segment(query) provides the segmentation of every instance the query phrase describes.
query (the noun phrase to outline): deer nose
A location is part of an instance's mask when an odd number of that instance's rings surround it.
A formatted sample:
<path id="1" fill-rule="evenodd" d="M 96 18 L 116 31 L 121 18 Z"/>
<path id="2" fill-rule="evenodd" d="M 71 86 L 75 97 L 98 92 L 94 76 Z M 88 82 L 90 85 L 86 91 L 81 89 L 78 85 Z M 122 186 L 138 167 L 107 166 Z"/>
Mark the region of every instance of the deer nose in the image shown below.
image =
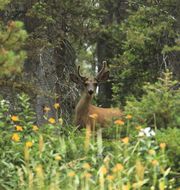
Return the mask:
<path id="1" fill-rule="evenodd" d="M 87 91 L 89 92 L 88 93 L 91 95 L 95 92 L 91 89 Z"/>

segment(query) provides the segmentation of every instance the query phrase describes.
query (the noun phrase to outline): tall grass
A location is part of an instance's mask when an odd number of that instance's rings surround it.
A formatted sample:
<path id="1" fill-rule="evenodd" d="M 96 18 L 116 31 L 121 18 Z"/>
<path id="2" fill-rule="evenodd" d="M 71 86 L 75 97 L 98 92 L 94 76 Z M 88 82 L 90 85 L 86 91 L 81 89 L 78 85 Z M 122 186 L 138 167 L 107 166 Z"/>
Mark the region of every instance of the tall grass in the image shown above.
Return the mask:
<path id="1" fill-rule="evenodd" d="M 153 190 L 178 189 L 177 177 L 176 172 L 172 170 L 172 166 L 167 155 L 168 144 L 161 142 L 157 142 L 154 136 L 148 137 L 144 135 L 139 136 L 139 132 L 143 126 L 133 121 L 133 115 L 128 115 L 113 122 L 109 128 L 103 129 L 96 128 L 92 130 L 88 125 L 84 130 L 79 131 L 73 126 L 63 126 L 62 118 L 57 122 L 52 119 L 47 118 L 48 124 L 40 127 L 36 126 L 33 122 L 34 118 L 27 96 L 21 95 L 21 102 L 20 106 L 25 107 L 26 114 L 22 112 L 14 115 L 9 115 L 5 116 L 8 110 L 8 102 L 1 101 L 0 120 L 0 155 L 1 159 L 0 164 L 0 189 L 35 190 L 72 190 L 131 190 Z"/>

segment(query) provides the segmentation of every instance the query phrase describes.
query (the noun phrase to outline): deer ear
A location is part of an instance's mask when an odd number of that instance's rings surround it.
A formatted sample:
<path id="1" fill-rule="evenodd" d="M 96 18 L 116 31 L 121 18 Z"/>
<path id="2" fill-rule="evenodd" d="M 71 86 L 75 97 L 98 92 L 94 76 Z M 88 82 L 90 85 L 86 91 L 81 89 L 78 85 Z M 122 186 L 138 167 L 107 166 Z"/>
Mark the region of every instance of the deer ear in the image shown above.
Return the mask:
<path id="1" fill-rule="evenodd" d="M 106 81 L 109 77 L 109 70 L 108 70 L 104 72 L 99 76 L 97 78 L 98 82 L 102 82 Z"/>
<path id="2" fill-rule="evenodd" d="M 81 81 L 80 80 L 78 76 L 74 74 L 71 74 L 69 75 L 71 80 L 75 83 L 77 84 Z"/>

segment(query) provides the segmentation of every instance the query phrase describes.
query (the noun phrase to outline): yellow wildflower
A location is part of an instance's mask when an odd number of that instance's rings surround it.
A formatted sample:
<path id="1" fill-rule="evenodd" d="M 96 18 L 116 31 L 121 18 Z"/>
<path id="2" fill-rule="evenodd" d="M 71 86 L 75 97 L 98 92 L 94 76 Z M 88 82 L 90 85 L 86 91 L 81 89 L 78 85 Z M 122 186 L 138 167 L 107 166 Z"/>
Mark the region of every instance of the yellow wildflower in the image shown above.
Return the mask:
<path id="1" fill-rule="evenodd" d="M 88 172 L 87 171 L 84 175 L 84 177 L 88 179 L 89 178 L 93 175 L 92 174 Z"/>
<path id="2" fill-rule="evenodd" d="M 28 148 L 32 147 L 33 143 L 31 141 L 27 141 L 25 145 L 26 145 L 27 149 Z"/>
<path id="3" fill-rule="evenodd" d="M 115 165 L 117 166 L 116 167 L 118 171 L 121 171 L 123 169 L 123 165 L 119 163 Z"/>
<path id="4" fill-rule="evenodd" d="M 52 117 L 47 120 L 52 124 L 54 124 L 56 122 L 54 118 L 53 119 Z"/>
<path id="5" fill-rule="evenodd" d="M 73 171 L 72 171 L 68 173 L 69 178 L 70 177 L 74 177 L 75 176 L 75 172 Z"/>
<path id="6" fill-rule="evenodd" d="M 156 166 L 160 163 L 156 160 L 152 160 L 152 162 L 151 162 L 153 166 Z"/>
<path id="7" fill-rule="evenodd" d="M 114 176 L 112 175 L 108 175 L 107 178 L 108 181 L 112 181 L 114 178 Z"/>
<path id="8" fill-rule="evenodd" d="M 88 124 L 86 127 L 85 137 L 85 141 L 84 146 L 86 153 L 89 149 L 91 137 L 91 128 Z"/>
<path id="9" fill-rule="evenodd" d="M 100 172 L 105 175 L 107 172 L 107 168 L 104 166 L 103 165 L 100 169 Z"/>
<path id="10" fill-rule="evenodd" d="M 34 125 L 33 124 L 32 129 L 33 131 L 37 131 L 39 129 L 38 126 Z"/>
<path id="11" fill-rule="evenodd" d="M 43 172 L 43 168 L 41 164 L 40 164 L 38 165 L 37 165 L 35 169 L 38 177 L 41 177 L 42 180 L 44 173 Z"/>
<path id="12" fill-rule="evenodd" d="M 16 142 L 18 142 L 20 139 L 19 135 L 16 133 L 13 134 L 11 139 Z"/>
<path id="13" fill-rule="evenodd" d="M 143 181 L 144 179 L 145 167 L 141 161 L 137 159 L 136 162 L 135 166 L 136 172 L 136 176 L 139 178 L 137 179 Z"/>
<path id="14" fill-rule="evenodd" d="M 19 121 L 19 117 L 14 115 L 12 117 L 11 115 L 11 120 L 14 121 Z"/>
<path id="15" fill-rule="evenodd" d="M 132 115 L 128 114 L 126 117 L 126 119 L 131 119 L 132 117 Z"/>
<path id="16" fill-rule="evenodd" d="M 160 145 L 159 145 L 161 149 L 165 149 L 166 145 L 166 143 L 160 143 Z"/>
<path id="17" fill-rule="evenodd" d="M 115 173 L 123 170 L 123 168 L 124 168 L 122 164 L 118 163 L 114 166 L 113 171 Z"/>
<path id="18" fill-rule="evenodd" d="M 54 106 L 55 110 L 56 109 L 60 108 L 60 104 L 59 103 L 55 103 Z"/>
<path id="19" fill-rule="evenodd" d="M 124 144 L 128 144 L 129 142 L 129 137 L 126 137 L 122 139 L 122 141 Z"/>
<path id="20" fill-rule="evenodd" d="M 60 155 L 56 155 L 55 158 L 55 160 L 59 161 L 63 159 L 62 158 Z"/>
<path id="21" fill-rule="evenodd" d="M 105 164 L 109 163 L 110 159 L 111 158 L 107 155 L 104 159 L 103 161 Z"/>
<path id="22" fill-rule="evenodd" d="M 123 121 L 119 119 L 120 120 L 116 120 L 115 119 L 114 124 L 119 125 L 124 125 L 124 121 Z"/>
<path id="23" fill-rule="evenodd" d="M 45 112 L 49 112 L 50 110 L 50 108 L 46 106 L 45 105 L 44 110 Z"/>
<path id="24" fill-rule="evenodd" d="M 159 181 L 159 190 L 165 190 L 165 182 L 166 181 L 163 180 Z M 178 190 L 177 188 L 176 190 Z"/>
<path id="25" fill-rule="evenodd" d="M 21 126 L 17 125 L 16 127 L 16 131 L 23 131 L 23 128 Z"/>
<path id="26" fill-rule="evenodd" d="M 30 158 L 29 149 L 26 145 L 25 143 L 24 150 L 24 159 L 27 163 L 28 162 Z"/>
<path id="27" fill-rule="evenodd" d="M 39 152 L 42 153 L 44 147 L 44 143 L 43 136 L 41 134 L 39 137 Z"/>
<path id="28" fill-rule="evenodd" d="M 130 184 L 126 184 L 125 186 L 125 183 L 122 187 L 122 190 L 129 190 L 130 188 Z"/>
<path id="29" fill-rule="evenodd" d="M 155 155 L 155 150 L 151 149 L 147 152 L 151 155 Z"/>
<path id="30" fill-rule="evenodd" d="M 143 181 L 140 181 L 132 184 L 133 189 L 139 189 L 144 185 Z M 151 190 L 155 189 L 151 187 Z"/>
<path id="31" fill-rule="evenodd" d="M 142 128 L 142 126 L 138 125 L 140 126 L 136 126 L 136 130 L 140 131 Z"/>
<path id="32" fill-rule="evenodd" d="M 61 126 L 63 124 L 63 120 L 64 119 L 60 118 L 58 120 Z"/>
<path id="33" fill-rule="evenodd" d="M 89 163 L 84 163 L 83 166 L 83 168 L 88 170 L 88 169 L 92 168 L 91 167 Z"/>
<path id="34" fill-rule="evenodd" d="M 98 116 L 98 115 L 94 113 L 94 114 L 89 115 L 89 117 L 96 120 Z"/>

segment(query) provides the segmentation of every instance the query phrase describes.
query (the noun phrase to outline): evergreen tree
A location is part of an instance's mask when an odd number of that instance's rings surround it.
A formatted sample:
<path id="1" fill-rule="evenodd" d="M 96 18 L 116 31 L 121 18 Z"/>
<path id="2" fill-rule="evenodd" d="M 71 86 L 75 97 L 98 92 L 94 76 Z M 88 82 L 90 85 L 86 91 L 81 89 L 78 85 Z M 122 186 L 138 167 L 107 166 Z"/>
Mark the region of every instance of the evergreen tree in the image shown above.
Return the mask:
<path id="1" fill-rule="evenodd" d="M 1 77 L 6 75 L 13 75 L 20 71 L 22 67 L 22 64 L 26 56 L 25 52 L 21 49 L 27 37 L 27 34 L 25 30 L 24 31 L 24 27 L 23 22 L 10 20 L 6 23 L 1 19 L 0 22 L 0 45 L 1 43 L 0 50 L 0 75 Z M 5 5 L 9 3 L 9 1 L 4 1 L 0 0 L 0 11 L 4 10 Z"/>

